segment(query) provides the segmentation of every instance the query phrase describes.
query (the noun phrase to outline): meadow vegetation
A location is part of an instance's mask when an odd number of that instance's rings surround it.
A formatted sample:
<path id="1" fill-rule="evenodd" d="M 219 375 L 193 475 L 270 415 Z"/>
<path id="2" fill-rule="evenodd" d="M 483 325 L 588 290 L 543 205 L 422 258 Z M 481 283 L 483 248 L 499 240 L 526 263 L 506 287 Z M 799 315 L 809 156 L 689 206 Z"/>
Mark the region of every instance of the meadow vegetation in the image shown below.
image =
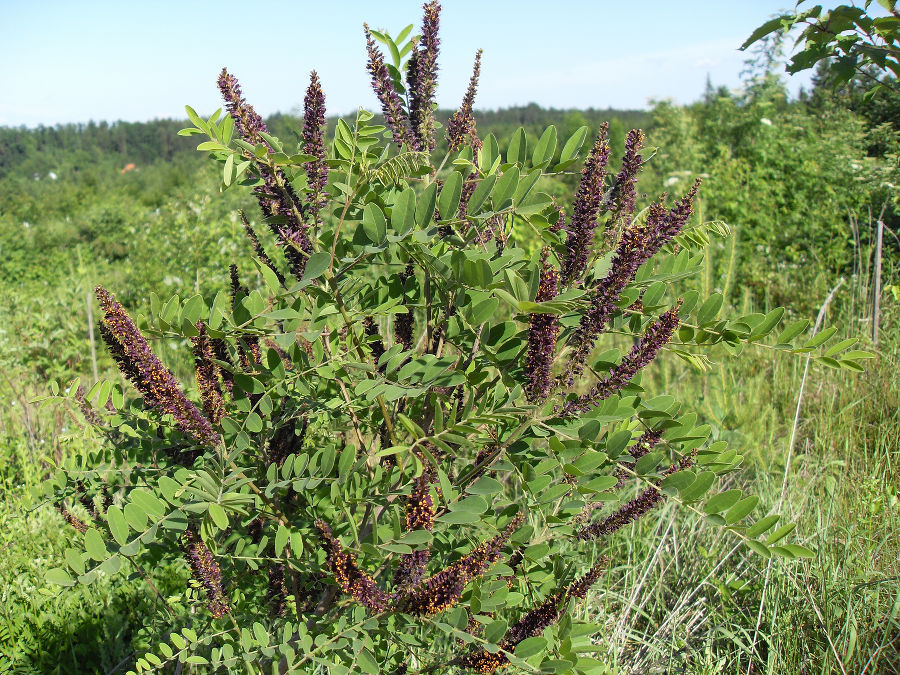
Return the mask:
<path id="1" fill-rule="evenodd" d="M 721 527 L 670 503 L 621 530 L 602 550 L 614 563 L 571 617 L 592 641 L 573 635 L 579 653 L 615 672 L 887 673 L 900 671 L 900 375 L 900 278 L 900 206 L 897 196 L 900 138 L 891 91 L 865 100 L 850 82 L 834 90 L 823 71 L 813 90 L 792 101 L 778 77 L 766 70 L 750 75 L 741 93 L 710 87 L 703 99 L 686 107 L 658 101 L 650 111 L 548 111 L 535 106 L 478 114 L 478 135 L 494 134 L 505 157 L 521 126 L 532 149 L 548 124 L 556 125 L 561 143 L 586 125 L 588 140 L 608 121 L 612 162 L 623 155 L 626 130 L 643 127 L 651 153 L 636 190 L 643 204 L 664 191 L 680 198 L 698 175 L 704 179 L 693 220 L 718 224 L 706 241 L 703 273 L 686 284 L 705 298 L 720 293 L 723 317 L 788 307 L 787 321 L 807 318 L 874 353 L 863 373 L 756 345 L 717 345 L 690 367 L 669 354 L 644 372 L 641 387 L 674 395 L 710 427 L 710 441 L 725 440 L 743 459 L 740 470 L 721 478 L 717 491 L 737 488 L 759 496 L 763 508 L 797 524 L 791 539 L 815 553 L 792 561 L 758 555 Z M 39 400 L 78 377 L 85 385 L 117 378 L 117 369 L 92 325 L 102 314 L 92 295 L 97 284 L 110 288 L 132 316 L 147 314 L 148 298 L 198 294 L 208 301 L 230 285 L 229 265 L 255 255 L 237 211 L 254 212 L 250 191 L 220 190 L 223 169 L 195 151 L 197 138 L 175 135 L 186 121 L 0 130 L 0 491 L 0 583 L 0 671 L 21 673 L 125 673 L 183 617 L 194 614 L 187 564 L 166 559 L 63 589 L 45 580 L 47 570 L 64 567 L 76 533 L 40 488 L 63 465 L 89 467 L 103 436 L 85 424 L 76 405 Z M 153 340 L 154 350 L 182 383 L 195 378 L 190 339 Z M 569 173 L 542 177 L 538 189 L 568 205 L 578 186 L 578 164 Z M 878 343 L 873 342 L 876 223 L 884 223 Z M 303 118 L 279 114 L 265 121 L 271 133 L 286 141 L 302 138 Z M 523 229 L 514 243 L 535 256 L 545 242 Z M 252 288 L 266 287 L 266 275 L 244 263 L 242 282 Z M 332 143 L 339 121 L 329 118 L 325 137 Z M 453 111 L 436 112 L 445 129 Z M 617 233 L 599 233 L 611 249 Z M 87 512 L 69 501 L 74 514 L 86 519 Z M 439 133 L 436 155 L 447 148 Z M 261 230 L 260 216 L 249 218 Z"/>

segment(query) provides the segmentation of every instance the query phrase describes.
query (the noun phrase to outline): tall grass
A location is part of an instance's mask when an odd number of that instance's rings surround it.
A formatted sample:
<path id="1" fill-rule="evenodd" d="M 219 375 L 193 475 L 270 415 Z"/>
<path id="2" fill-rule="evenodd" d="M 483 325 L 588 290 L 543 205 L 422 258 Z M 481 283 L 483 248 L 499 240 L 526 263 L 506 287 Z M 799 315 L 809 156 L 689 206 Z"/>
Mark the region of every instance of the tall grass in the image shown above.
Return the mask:
<path id="1" fill-rule="evenodd" d="M 898 307 L 896 301 L 885 307 L 879 355 L 864 375 L 812 367 L 794 426 L 805 362 L 760 350 L 754 357 L 720 361 L 714 386 L 702 386 L 690 377 L 675 381 L 664 369 L 653 374 L 678 387 L 681 399 L 693 400 L 703 419 L 715 421 L 715 432 L 745 456 L 744 469 L 729 480 L 761 496 L 760 509 L 768 507 L 799 523 L 795 537 L 818 553 L 814 559 L 787 563 L 766 560 L 746 550 L 720 529 L 668 508 L 616 538 L 614 559 L 623 561 L 583 611 L 586 618 L 606 626 L 598 650 L 614 668 L 623 673 L 900 673 L 900 397 Z M 871 265 L 837 289 L 826 320 L 848 336 L 868 335 L 871 324 Z M 702 282 L 708 290 L 729 288 L 735 267 L 734 246 L 725 244 L 718 277 L 711 268 Z M 821 278 L 802 289 L 823 299 L 827 295 L 827 279 Z M 857 257 L 864 261 L 869 252 L 860 244 Z M 749 311 L 752 301 L 744 294 L 742 310 Z M 795 430 L 793 460 L 786 462 Z"/>

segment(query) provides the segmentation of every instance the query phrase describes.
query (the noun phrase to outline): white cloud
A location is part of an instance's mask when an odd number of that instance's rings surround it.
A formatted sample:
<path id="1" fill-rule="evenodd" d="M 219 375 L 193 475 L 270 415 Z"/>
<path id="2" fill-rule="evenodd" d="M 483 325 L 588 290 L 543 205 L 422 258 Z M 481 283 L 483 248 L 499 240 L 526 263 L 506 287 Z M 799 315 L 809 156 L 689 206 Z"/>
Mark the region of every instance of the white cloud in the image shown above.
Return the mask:
<path id="1" fill-rule="evenodd" d="M 736 76 L 744 57 L 736 48 L 741 42 L 740 37 L 728 37 L 691 45 L 595 60 L 564 66 L 545 62 L 536 68 L 524 63 L 518 75 L 493 79 L 488 73 L 484 90 L 499 102 L 484 103 L 490 106 L 510 104 L 524 94 L 538 103 L 560 107 L 604 107 L 608 105 L 623 107 L 643 107 L 650 98 L 670 97 L 682 102 L 694 100 L 702 93 L 706 80 L 707 68 L 714 80 L 728 85 L 737 84 Z"/>

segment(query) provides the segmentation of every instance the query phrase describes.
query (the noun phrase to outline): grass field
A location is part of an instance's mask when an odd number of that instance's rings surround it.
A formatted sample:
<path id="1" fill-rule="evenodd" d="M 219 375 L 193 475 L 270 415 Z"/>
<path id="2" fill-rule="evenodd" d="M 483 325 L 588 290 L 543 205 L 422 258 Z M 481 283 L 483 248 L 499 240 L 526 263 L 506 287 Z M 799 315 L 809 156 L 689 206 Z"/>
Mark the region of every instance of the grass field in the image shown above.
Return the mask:
<path id="1" fill-rule="evenodd" d="M 759 347 L 734 360 L 722 354 L 709 377 L 690 373 L 671 358 L 646 375 L 687 402 L 744 456 L 743 469 L 728 480 L 761 496 L 761 507 L 798 523 L 794 537 L 817 553 L 815 558 L 790 562 L 763 559 L 696 515 L 666 506 L 614 539 L 616 566 L 582 609 L 583 618 L 604 627 L 594 647 L 615 673 L 900 673 L 900 336 L 900 304 L 885 292 L 877 357 L 862 375 L 832 370 Z M 0 673 L 124 673 L 167 620 L 158 598 L 184 586 L 184 568 L 141 569 L 88 587 L 61 590 L 44 582 L 44 571 L 59 564 L 72 531 L 53 508 L 30 495 L 62 457 L 86 458 L 98 439 L 82 429 L 71 410 L 32 402 L 47 391 L 49 380 L 93 376 L 85 296 L 95 283 L 116 284 L 136 307 L 145 306 L 150 291 L 165 292 L 186 285 L 201 291 L 224 283 L 228 261 L 246 248 L 231 214 L 240 201 L 233 196 L 208 198 L 213 182 L 205 170 L 178 168 L 177 188 L 140 204 L 110 196 L 24 226 L 8 216 L 2 222 L 6 260 L 0 307 L 0 411 Z M 871 349 L 871 279 L 847 273 L 823 313 L 824 321 Z M 742 271 L 757 263 L 729 254 L 726 241 L 719 270 L 709 269 L 706 285 L 730 288 L 734 304 L 765 310 L 763 299 L 741 289 Z M 806 281 L 796 294 L 804 306 L 821 306 L 840 275 L 823 273 Z M 112 363 L 100 348 L 96 358 L 101 375 L 112 373 Z M 896 283 L 896 272 L 885 262 L 885 284 Z M 188 364 L 166 357 L 177 372 Z"/>

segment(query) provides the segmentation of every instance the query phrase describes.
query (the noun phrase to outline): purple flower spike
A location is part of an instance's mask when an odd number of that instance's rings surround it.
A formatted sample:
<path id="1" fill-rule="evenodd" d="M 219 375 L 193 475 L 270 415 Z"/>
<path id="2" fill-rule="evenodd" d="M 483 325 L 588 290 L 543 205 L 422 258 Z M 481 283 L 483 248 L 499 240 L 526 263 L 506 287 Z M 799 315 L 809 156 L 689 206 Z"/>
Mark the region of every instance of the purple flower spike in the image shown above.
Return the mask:
<path id="1" fill-rule="evenodd" d="M 237 343 L 241 366 L 245 370 L 251 370 L 254 363 L 259 363 L 261 359 L 261 354 L 258 337 L 253 336 L 237 339 Z M 231 264 L 229 268 L 231 287 L 231 304 L 232 312 L 235 311 L 237 301 L 240 296 L 249 296 L 249 289 L 240 282 L 238 270 L 236 264 Z"/>
<path id="2" fill-rule="evenodd" d="M 79 384 L 76 390 L 74 397 L 87 423 L 97 426 L 102 425 L 102 420 L 86 399 L 84 387 Z"/>
<path id="3" fill-rule="evenodd" d="M 518 621 L 509 628 L 499 646 L 505 651 L 513 651 L 518 644 L 530 637 L 538 636 L 549 626 L 559 619 L 563 594 L 557 592 L 546 599 L 521 616 Z M 508 658 L 503 652 L 491 653 L 483 649 L 478 649 L 460 658 L 460 664 L 479 673 L 489 675 L 510 664 Z"/>
<path id="4" fill-rule="evenodd" d="M 77 531 L 82 534 L 86 532 L 88 528 L 87 524 L 82 521 L 76 516 L 61 502 L 56 504 L 56 508 L 62 516 L 65 521 Z"/>
<path id="5" fill-rule="evenodd" d="M 665 497 L 656 484 L 643 490 L 639 495 L 602 520 L 582 528 L 575 533 L 576 538 L 585 541 L 591 540 L 610 535 L 645 515 L 662 502 Z M 665 470 L 663 475 L 668 476 L 677 471 L 687 469 L 694 463 L 696 449 Z"/>
<path id="6" fill-rule="evenodd" d="M 366 341 L 370 347 L 374 364 L 379 367 L 379 370 L 383 370 L 383 366 L 378 366 L 379 361 L 386 350 L 377 325 L 375 321 L 371 316 L 364 317 L 363 325 Z"/>
<path id="7" fill-rule="evenodd" d="M 533 403 L 543 401 L 550 392 L 552 385 L 550 375 L 551 364 L 555 353 L 556 341 L 559 330 L 559 321 L 555 314 L 531 314 L 528 338 L 528 349 L 525 368 L 526 382 L 525 390 L 528 400 Z M 548 263 L 548 248 L 542 254 L 540 282 L 536 298 L 536 302 L 546 302 L 557 296 L 558 276 L 556 269 Z"/>
<path id="8" fill-rule="evenodd" d="M 406 503 L 406 523 L 408 531 L 423 530 L 432 531 L 435 515 L 434 504 L 430 491 L 430 483 L 427 475 L 423 473 L 415 481 L 412 493 Z M 424 549 L 414 551 L 408 554 L 402 554 L 401 559 L 394 578 L 395 585 L 401 587 L 415 586 L 419 583 L 424 575 L 426 566 L 431 557 L 430 550 Z"/>
<path id="9" fill-rule="evenodd" d="M 607 276 L 599 282 L 590 298 L 588 310 L 583 316 L 569 343 L 573 348 L 569 361 L 568 373 L 565 382 L 569 387 L 583 371 L 584 364 L 594 345 L 595 340 L 605 328 L 609 320 L 617 310 L 616 304 L 622 292 L 634 278 L 640 266 L 658 252 L 662 246 L 676 236 L 686 224 L 692 213 L 692 204 L 699 188 L 698 180 L 688 193 L 668 212 L 660 202 L 650 206 L 646 220 L 642 223 L 630 222 L 623 233 Z"/>
<path id="10" fill-rule="evenodd" d="M 608 562 L 607 557 L 603 557 L 589 571 L 575 581 L 564 591 L 558 591 L 521 616 L 518 621 L 510 627 L 499 645 L 506 652 L 513 651 L 517 645 L 529 638 L 541 635 L 546 628 L 558 621 L 564 604 L 569 598 L 584 599 L 589 589 L 600 577 Z M 479 649 L 462 657 L 459 662 L 463 666 L 488 675 L 508 665 L 509 659 L 502 652 L 492 653 Z"/>
<path id="11" fill-rule="evenodd" d="M 502 532 L 491 539 L 479 545 L 461 559 L 433 575 L 424 581 L 399 602 L 400 608 L 409 613 L 420 616 L 437 614 L 454 606 L 459 601 L 466 586 L 471 580 L 481 575 L 502 557 L 501 552 L 506 543 L 512 535 L 521 525 L 525 517 L 519 512 Z"/>
<path id="12" fill-rule="evenodd" d="M 310 193 L 307 198 L 312 217 L 317 225 L 322 225 L 321 213 L 327 204 L 327 196 L 325 192 L 328 179 L 328 168 L 326 162 L 326 153 L 324 140 L 325 120 L 325 97 L 317 73 L 312 70 L 310 83 L 304 101 L 304 124 L 303 128 L 304 152 L 315 157 L 315 161 L 307 162 L 306 171 Z"/>
<path id="13" fill-rule="evenodd" d="M 578 531 L 576 535 L 578 539 L 588 540 L 610 535 L 622 527 L 640 518 L 658 505 L 665 496 L 655 486 L 646 489 L 611 515 L 599 522 L 588 526 Z"/>
<path id="14" fill-rule="evenodd" d="M 195 357 L 196 377 L 201 396 L 204 414 L 214 424 L 218 424 L 225 415 L 225 409 L 223 396 L 219 383 L 219 366 L 212 361 L 217 357 L 205 324 L 201 321 L 195 324 L 199 334 L 190 338 L 193 346 L 193 352 Z"/>
<path id="15" fill-rule="evenodd" d="M 504 649 L 511 650 L 525 639 L 541 634 L 545 628 L 549 626 L 558 619 L 562 593 L 556 593 L 523 615 L 508 631 L 504 637 L 503 642 Z"/>
<path id="16" fill-rule="evenodd" d="M 477 135 L 475 118 L 473 112 L 474 100 L 476 96 L 481 64 L 482 51 L 480 48 L 477 52 L 469 85 L 460 107 L 449 120 L 447 128 L 447 137 L 450 149 L 455 151 L 462 147 L 468 139 L 476 153 L 481 146 L 481 142 Z"/>
<path id="17" fill-rule="evenodd" d="M 419 44 L 414 46 L 413 53 L 408 64 L 408 75 L 407 80 L 410 90 L 410 124 L 420 149 L 429 151 L 433 150 L 436 144 L 434 132 L 434 99 L 437 81 L 437 59 L 440 41 L 438 35 L 441 6 L 438 0 L 433 0 L 423 6 L 424 13 L 422 35 Z"/>
<path id="18" fill-rule="evenodd" d="M 638 174 L 642 165 L 642 157 L 640 153 L 644 140 L 644 135 L 642 131 L 633 129 L 626 135 L 625 150 L 621 168 L 616 178 L 610 199 L 615 203 L 613 221 L 624 215 L 628 221 L 635 209 L 636 187 Z"/>
<path id="19" fill-rule="evenodd" d="M 608 562 L 608 557 L 602 556 L 598 562 L 586 573 L 574 581 L 567 590 L 567 598 L 584 599 L 588 591 L 599 579 L 603 571 L 607 568 Z"/>
<path id="20" fill-rule="evenodd" d="M 172 415 L 179 430 L 202 445 L 211 446 L 219 445 L 220 437 L 209 421 L 182 391 L 173 375 L 154 354 L 146 340 L 121 306 L 105 288 L 97 285 L 95 292 L 105 315 L 101 322 L 101 334 L 123 373 L 142 393 L 147 404 L 163 413 Z"/>
<path id="21" fill-rule="evenodd" d="M 408 531 L 422 529 L 430 531 L 433 527 L 435 515 L 433 500 L 430 493 L 430 484 L 424 472 L 415 481 L 414 488 L 406 504 L 406 523 Z"/>
<path id="22" fill-rule="evenodd" d="M 403 345 L 403 349 L 406 351 L 413 349 L 414 312 L 412 307 L 407 306 L 407 312 L 404 314 L 396 314 L 394 321 L 394 336 L 395 342 Z M 407 281 L 414 276 L 414 267 L 412 263 L 409 263 L 403 272 L 398 275 L 405 293 Z M 407 305 L 405 297 L 403 305 Z"/>
<path id="23" fill-rule="evenodd" d="M 229 274 L 231 290 L 230 298 L 231 302 L 231 309 L 233 313 L 236 309 L 236 307 L 240 296 L 249 296 L 249 291 L 248 287 L 242 284 L 240 280 L 238 266 L 232 262 L 229 267 Z"/>
<path id="24" fill-rule="evenodd" d="M 212 338 L 211 343 L 216 359 L 224 362 L 233 366 L 234 364 L 225 341 L 220 338 Z M 229 394 L 232 394 L 233 388 L 233 374 L 228 370 L 220 369 L 220 374 L 225 388 Z"/>
<path id="25" fill-rule="evenodd" d="M 267 128 L 261 117 L 243 97 L 240 86 L 236 78 L 223 68 L 218 79 L 218 86 L 225 102 L 227 111 L 233 119 L 239 135 L 248 142 L 255 144 L 262 143 L 270 148 L 259 132 L 267 133 Z"/>
<path id="26" fill-rule="evenodd" d="M 204 587 L 207 597 L 207 606 L 214 618 L 221 618 L 231 611 L 229 600 L 223 591 L 221 571 L 213 555 L 195 530 L 189 527 L 183 535 L 183 548 L 194 578 Z"/>
<path id="27" fill-rule="evenodd" d="M 313 248 L 308 238 L 303 206 L 284 173 L 279 169 L 273 170 L 264 165 L 257 165 L 264 184 L 253 189 L 263 214 L 267 218 L 278 216 L 286 220 L 285 224 L 270 226 L 285 251 L 291 270 L 298 278 L 302 276 L 307 259 Z M 255 144 L 263 144 L 271 154 L 274 150 L 261 134 L 268 131 L 262 119 L 244 99 L 237 79 L 224 69 L 219 77 L 219 87 L 230 115 L 234 120 L 236 129 L 243 140 Z"/>
<path id="28" fill-rule="evenodd" d="M 610 149 L 608 138 L 608 123 L 604 123 L 601 127 L 594 145 L 583 166 L 580 183 L 575 199 L 573 208 L 574 212 L 566 241 L 567 254 L 563 266 L 563 282 L 568 285 L 585 271 L 590 253 L 598 216 L 602 203 L 604 190 L 605 168 L 609 159 Z"/>
<path id="29" fill-rule="evenodd" d="M 284 226 L 271 226 L 281 244 L 284 248 L 285 256 L 292 272 L 298 279 L 302 277 L 307 260 L 312 251 L 312 247 L 307 235 L 307 225 L 301 221 L 295 220 L 289 215 L 289 224 Z M 273 212 L 269 215 L 284 215 L 284 213 Z"/>
<path id="30" fill-rule="evenodd" d="M 567 402 L 563 407 L 563 414 L 572 415 L 578 412 L 585 412 L 619 391 L 629 383 L 639 371 L 651 363 L 663 346 L 668 343 L 679 324 L 678 312 L 682 303 L 680 299 L 676 306 L 663 314 L 658 320 L 654 321 L 621 362 L 617 365 L 586 394 L 575 400 Z"/>
<path id="31" fill-rule="evenodd" d="M 274 263 L 264 250 L 255 231 L 250 224 L 243 210 L 239 210 L 239 214 L 246 234 L 257 257 L 272 270 L 282 285 L 286 284 L 284 275 L 279 271 Z"/>
<path id="32" fill-rule="evenodd" d="M 286 608 L 286 599 L 288 592 L 285 581 L 284 563 L 273 563 L 268 570 L 268 582 L 267 597 L 270 603 L 273 616 L 283 616 Z"/>
<path id="33" fill-rule="evenodd" d="M 460 665 L 483 675 L 490 675 L 498 670 L 507 666 L 509 662 L 508 657 L 501 653 L 490 653 L 484 650 L 479 650 L 475 652 L 464 656 L 460 660 Z"/>
<path id="34" fill-rule="evenodd" d="M 386 592 L 380 589 L 374 579 L 358 567 L 355 556 L 345 551 L 339 540 L 335 538 L 329 525 L 320 519 L 315 522 L 326 551 L 328 563 L 340 588 L 349 595 L 372 612 L 381 612 L 387 610 L 390 597 Z"/>
<path id="35" fill-rule="evenodd" d="M 623 486 L 628 475 L 629 471 L 633 469 L 637 460 L 651 452 L 659 442 L 662 436 L 662 430 L 649 429 L 643 433 L 629 450 L 629 454 L 632 456 L 634 461 L 622 464 L 615 474 L 618 481 L 614 489 L 618 489 Z"/>
<path id="36" fill-rule="evenodd" d="M 367 68 L 372 80 L 372 85 L 376 95 L 381 103 L 386 124 L 393 131 L 393 140 L 397 146 L 407 145 L 415 150 L 419 149 L 418 141 L 409 132 L 409 121 L 400 98 L 396 91 L 388 70 L 384 62 L 384 56 L 376 46 L 368 25 L 364 23 L 364 27 L 367 43 L 368 59 Z"/>

